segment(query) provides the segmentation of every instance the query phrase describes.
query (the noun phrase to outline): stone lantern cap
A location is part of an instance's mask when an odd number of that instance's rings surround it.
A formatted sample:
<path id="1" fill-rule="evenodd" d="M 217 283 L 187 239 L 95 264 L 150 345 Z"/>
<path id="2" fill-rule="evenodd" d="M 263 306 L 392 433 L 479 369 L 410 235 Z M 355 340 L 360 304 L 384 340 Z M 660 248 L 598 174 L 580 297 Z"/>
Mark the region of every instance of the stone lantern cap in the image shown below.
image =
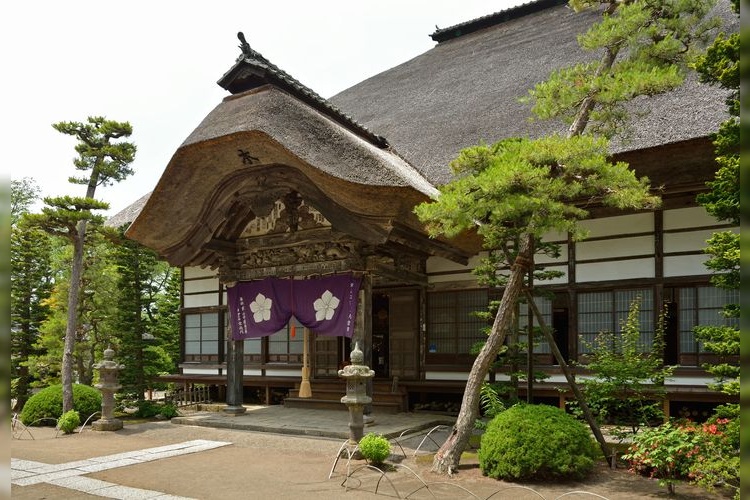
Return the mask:
<path id="1" fill-rule="evenodd" d="M 364 364 L 364 355 L 359 347 L 358 342 L 355 342 L 355 346 L 350 355 L 351 364 L 346 366 L 341 370 L 337 371 L 339 376 L 347 379 L 352 378 L 369 378 L 374 377 L 375 372 L 365 365 Z"/>
<path id="2" fill-rule="evenodd" d="M 113 360 L 114 354 L 114 350 L 109 347 L 103 351 L 104 359 L 100 362 L 94 365 L 94 368 L 105 371 L 112 370 L 120 370 L 124 368 L 124 365 L 120 364 Z"/>

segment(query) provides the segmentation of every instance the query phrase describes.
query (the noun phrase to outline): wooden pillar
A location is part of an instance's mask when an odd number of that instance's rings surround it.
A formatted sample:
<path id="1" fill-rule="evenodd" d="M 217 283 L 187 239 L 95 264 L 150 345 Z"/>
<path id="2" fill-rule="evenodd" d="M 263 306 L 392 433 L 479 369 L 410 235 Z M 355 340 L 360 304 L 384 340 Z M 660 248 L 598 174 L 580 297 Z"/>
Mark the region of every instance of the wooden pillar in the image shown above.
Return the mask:
<path id="1" fill-rule="evenodd" d="M 243 387 L 244 365 L 244 340 L 231 340 L 227 340 L 227 400 L 226 398 L 227 407 L 224 408 L 224 412 L 232 414 L 243 414 L 246 410 L 243 405 L 244 393 Z"/>

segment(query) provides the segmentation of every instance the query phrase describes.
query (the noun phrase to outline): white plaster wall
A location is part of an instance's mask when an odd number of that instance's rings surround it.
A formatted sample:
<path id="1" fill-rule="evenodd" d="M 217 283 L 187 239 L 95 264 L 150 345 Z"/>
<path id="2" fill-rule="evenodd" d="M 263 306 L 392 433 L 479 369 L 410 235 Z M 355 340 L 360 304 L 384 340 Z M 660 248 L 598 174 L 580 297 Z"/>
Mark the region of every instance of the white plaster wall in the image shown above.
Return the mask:
<path id="1" fill-rule="evenodd" d="M 687 251 L 701 251 L 708 246 L 706 242 L 716 230 L 703 230 L 674 233 L 664 233 L 664 253 Z M 738 228 L 733 228 L 733 232 L 739 232 Z"/>
<path id="2" fill-rule="evenodd" d="M 646 232 L 654 232 L 654 219 L 653 213 L 649 213 L 633 214 L 595 219 L 586 220 L 581 222 L 581 226 L 589 231 L 588 236 L 589 238 Z"/>
<path id="3" fill-rule="evenodd" d="M 486 252 L 483 252 L 478 255 L 470 258 L 468 264 L 464 266 L 458 263 L 439 257 L 429 257 L 426 263 L 426 270 L 428 277 L 428 283 L 462 282 L 467 281 L 472 284 L 476 284 L 476 278 L 471 272 L 478 264 L 482 258 L 486 257 Z"/>
<path id="4" fill-rule="evenodd" d="M 717 220 L 708 214 L 703 207 L 695 207 L 667 210 L 663 214 L 663 226 L 665 230 L 690 228 L 710 226 L 717 224 Z"/>
<path id="5" fill-rule="evenodd" d="M 191 368 L 183 366 L 183 374 L 188 374 L 199 375 L 197 374 L 206 375 L 219 375 L 219 369 L 215 368 L 214 369 L 204 368 Z"/>
<path id="6" fill-rule="evenodd" d="M 663 268 L 665 277 L 703 275 L 708 274 L 708 270 L 704 264 L 709 257 L 704 254 L 696 255 L 668 256 L 664 258 Z"/>
<path id="7" fill-rule="evenodd" d="M 184 281 L 184 292 L 188 294 L 191 293 L 196 293 L 212 291 L 218 292 L 219 286 L 219 282 L 217 278 L 207 278 L 209 279 L 204 279 L 189 281 Z"/>
<path id="8" fill-rule="evenodd" d="M 582 260 L 608 258 L 625 257 L 637 255 L 653 255 L 655 240 L 653 235 L 645 236 L 592 241 L 584 241 L 576 243 L 576 260 Z"/>
<path id="9" fill-rule="evenodd" d="M 645 258 L 643 259 L 637 259 L 595 263 L 579 264 L 576 267 L 576 277 L 578 282 L 590 282 L 616 280 L 640 278 L 653 278 L 655 275 L 655 258 Z"/>
<path id="10" fill-rule="evenodd" d="M 205 293 L 207 294 L 193 295 L 183 295 L 184 308 L 203 307 L 218 306 L 218 293 Z"/>
<path id="11" fill-rule="evenodd" d="M 428 257 L 426 264 L 426 270 L 427 274 L 431 274 L 445 272 L 464 271 L 469 272 L 478 265 L 481 259 L 487 256 L 487 252 L 481 252 L 481 253 L 470 258 L 467 265 L 463 265 L 441 257 Z"/>
<path id="12" fill-rule="evenodd" d="M 209 277 L 216 278 L 216 272 L 210 269 L 205 269 L 198 267 L 183 267 L 184 275 L 185 279 L 188 279 L 204 277 Z"/>
<path id="13" fill-rule="evenodd" d="M 293 370 L 284 370 L 280 369 L 276 370 L 272 370 L 266 369 L 266 376 L 279 377 L 301 377 L 301 369 Z"/>

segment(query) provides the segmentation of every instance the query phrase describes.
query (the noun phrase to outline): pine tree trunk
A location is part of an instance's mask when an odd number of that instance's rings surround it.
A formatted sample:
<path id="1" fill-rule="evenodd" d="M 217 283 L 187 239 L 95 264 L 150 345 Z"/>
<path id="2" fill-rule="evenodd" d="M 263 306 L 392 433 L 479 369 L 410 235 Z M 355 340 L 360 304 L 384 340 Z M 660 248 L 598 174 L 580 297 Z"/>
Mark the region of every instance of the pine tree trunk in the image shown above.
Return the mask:
<path id="1" fill-rule="evenodd" d="M 478 415 L 481 386 L 497 354 L 505 339 L 505 335 L 512 322 L 517 299 L 521 292 L 528 269 L 532 262 L 530 254 L 532 235 L 528 234 L 522 236 L 518 254 L 511 268 L 511 273 L 507 283 L 488 339 L 475 360 L 468 377 L 460 411 L 451 433 L 435 455 L 431 471 L 442 474 L 451 474 L 458 467 L 462 453 L 466 449 Z"/>
<path id="2" fill-rule="evenodd" d="M 63 400 L 63 414 L 73 409 L 74 405 L 73 398 L 73 354 L 75 343 L 75 336 L 77 328 L 79 294 L 83 267 L 84 247 L 87 221 L 83 220 L 77 224 L 77 234 L 74 238 L 73 245 L 74 249 L 73 254 L 68 302 L 67 321 L 61 372 Z M 86 197 L 93 199 L 98 181 L 98 169 L 94 166 L 87 188 Z"/>
<path id="3" fill-rule="evenodd" d="M 83 262 L 83 243 L 85 232 L 85 222 L 80 222 L 78 226 L 78 234 L 74 241 L 74 247 L 68 298 L 67 322 L 61 371 L 63 400 L 63 414 L 73 409 L 73 366 L 74 362 L 73 355 L 77 325 L 77 320 L 79 293 Z"/>

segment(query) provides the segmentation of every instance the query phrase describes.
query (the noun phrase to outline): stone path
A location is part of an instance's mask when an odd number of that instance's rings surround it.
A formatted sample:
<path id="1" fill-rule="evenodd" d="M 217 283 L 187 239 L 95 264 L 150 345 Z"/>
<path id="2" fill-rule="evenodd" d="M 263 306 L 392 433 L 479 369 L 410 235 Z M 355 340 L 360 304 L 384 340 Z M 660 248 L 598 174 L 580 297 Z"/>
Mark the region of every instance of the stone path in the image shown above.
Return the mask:
<path id="1" fill-rule="evenodd" d="M 97 496 L 120 499 L 156 499 L 160 500 L 177 499 L 186 499 L 186 497 L 175 496 L 156 491 L 129 487 L 81 476 L 86 474 L 203 451 L 229 445 L 229 442 L 202 440 L 194 440 L 185 442 L 98 457 L 58 464 L 47 464 L 40 462 L 11 458 L 11 483 L 20 486 L 27 486 L 40 483 L 47 483 Z"/>

